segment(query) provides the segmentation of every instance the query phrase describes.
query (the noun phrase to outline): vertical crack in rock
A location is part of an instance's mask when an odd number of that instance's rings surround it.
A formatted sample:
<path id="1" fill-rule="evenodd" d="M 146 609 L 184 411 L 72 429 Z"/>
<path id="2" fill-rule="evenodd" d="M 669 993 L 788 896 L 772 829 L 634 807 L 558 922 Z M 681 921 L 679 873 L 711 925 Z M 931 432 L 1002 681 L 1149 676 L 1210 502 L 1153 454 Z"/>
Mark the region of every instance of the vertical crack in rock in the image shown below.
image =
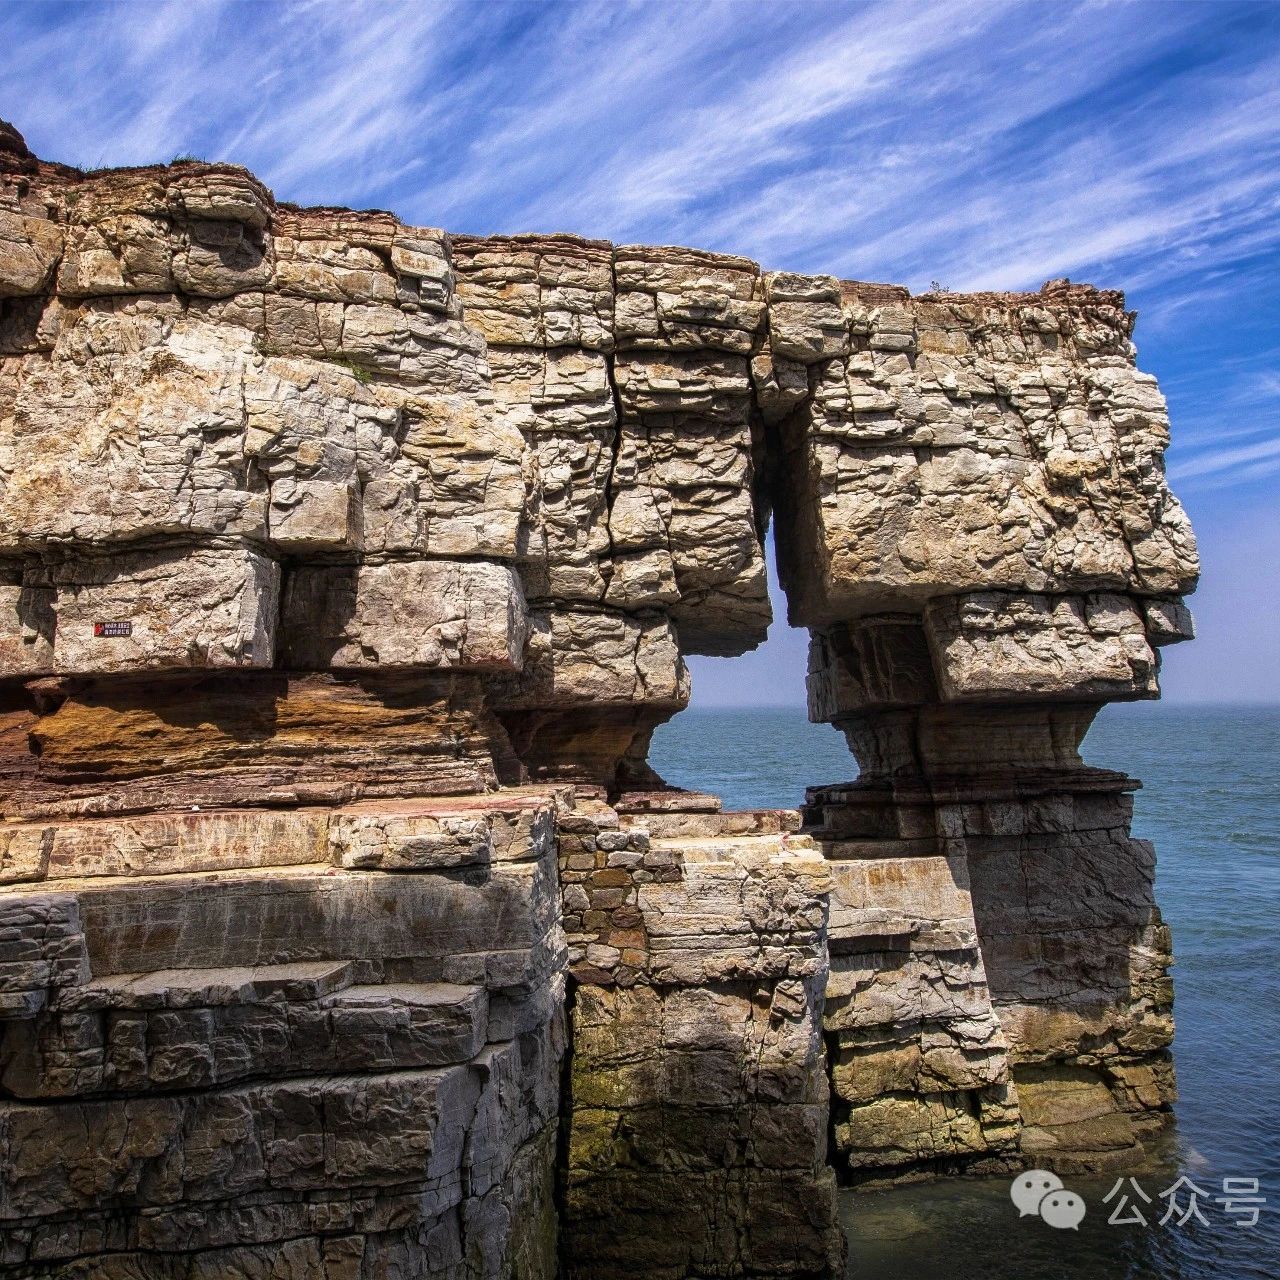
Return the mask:
<path id="1" fill-rule="evenodd" d="M 476 238 L 405 225 L 388 213 L 284 207 L 244 168 L 198 162 L 87 174 L 32 157 L 13 128 L 0 125 L 0 1148 L 0 1255 L 13 1277 L 247 1274 L 508 1278 L 836 1277 L 842 1266 L 835 1186 L 935 1173 L 1123 1167 L 1167 1118 L 1172 1098 L 1170 940 L 1153 900 L 1154 852 L 1130 835 L 1132 779 L 1083 764 L 1078 748 L 1099 706 L 1158 694 L 1158 647 L 1190 637 L 1195 540 L 1164 479 L 1165 407 L 1153 380 L 1137 371 L 1121 294 L 1054 280 L 1036 294 L 911 295 L 901 287 L 769 271 L 730 255 L 543 235 Z M 846 734 L 858 780 L 810 789 L 803 811 L 723 812 L 716 798 L 666 787 L 644 760 L 652 731 L 688 704 L 687 654 L 741 654 L 762 640 L 771 619 L 762 546 L 772 518 L 791 622 L 809 629 L 808 714 Z"/>
<path id="2" fill-rule="evenodd" d="M 618 550 L 614 541 L 612 519 L 616 497 L 617 470 L 621 451 L 623 414 L 615 370 L 615 352 L 611 350 L 605 353 L 605 371 L 614 413 L 614 428 L 610 441 L 610 455 L 607 467 L 604 495 L 610 566 L 605 579 L 607 597 L 613 574 Z M 610 257 L 610 276 L 612 292 L 615 298 L 618 293 L 615 257 L 611 248 Z"/>

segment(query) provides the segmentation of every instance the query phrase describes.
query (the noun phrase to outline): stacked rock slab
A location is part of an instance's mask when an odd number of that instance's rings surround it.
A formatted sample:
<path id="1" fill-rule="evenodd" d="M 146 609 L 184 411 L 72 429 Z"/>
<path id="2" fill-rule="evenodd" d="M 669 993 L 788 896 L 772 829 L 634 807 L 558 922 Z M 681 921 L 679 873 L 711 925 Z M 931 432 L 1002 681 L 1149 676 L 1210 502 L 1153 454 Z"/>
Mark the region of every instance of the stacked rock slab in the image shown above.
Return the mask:
<path id="1" fill-rule="evenodd" d="M 831 1276 L 839 1271 L 834 1175 L 864 1180 L 934 1169 L 1121 1163 L 1168 1111 L 1169 943 L 1151 898 L 1152 851 L 1128 833 L 1130 780 L 1082 765 L 1079 741 L 1106 699 L 1156 696 L 1156 646 L 1186 637 L 1195 546 L 1161 473 L 1167 426 L 1155 383 L 1136 371 L 1121 297 L 1059 282 L 1036 294 L 910 297 L 902 289 L 775 273 L 739 257 L 552 235 L 474 238 L 403 224 L 388 213 L 286 207 L 243 168 L 198 162 L 87 174 L 39 160 L 3 125 L 0 162 L 0 1273 L 183 1280 L 257 1274 L 451 1280 Z M 800 813 L 723 814 L 713 798 L 666 789 L 645 762 L 651 732 L 689 701 L 685 654 L 735 655 L 761 642 L 770 620 L 761 537 L 773 513 L 792 622 L 811 628 L 810 713 L 843 729 L 862 772 L 857 782 L 814 789 Z"/>
<path id="2" fill-rule="evenodd" d="M 827 867 L 812 839 L 797 833 L 797 813 L 721 814 L 715 804 L 695 809 L 688 796 L 634 796 L 616 805 L 583 806 L 561 819 L 561 877 L 571 976 L 576 985 L 565 1179 L 564 1257 L 572 1280 L 605 1280 L 617 1276 L 823 1276 L 840 1274 L 844 1248 L 835 1221 L 835 1176 L 827 1166 L 828 1089 L 822 1047 L 821 1013 L 826 976 Z"/>
<path id="3" fill-rule="evenodd" d="M 5 1034 L 0 1047 L 3 1265 L 12 1276 L 74 1275 L 87 1257 L 97 1275 L 181 1277 L 276 1274 L 324 1277 L 554 1275 L 553 1173 L 562 1046 L 563 960 L 556 897 L 551 796 L 509 791 L 501 801 L 381 804 L 335 809 L 147 814 L 59 823 L 5 823 L 10 867 L 28 875 L 0 896 L 6 952 Z M 38 850 L 38 862 L 15 866 L 14 848 Z"/>
<path id="4" fill-rule="evenodd" d="M 807 358 L 812 396 L 781 423 L 780 559 L 793 622 L 810 627 L 809 716 L 842 728 L 862 771 L 856 784 L 811 789 L 805 815 L 832 863 L 834 886 L 826 1026 L 833 1057 L 834 1135 L 840 1161 L 857 1178 L 916 1168 L 997 1167 L 1016 1158 L 1068 1168 L 1124 1162 L 1172 1101 L 1170 944 L 1152 897 L 1153 850 L 1129 834 L 1131 779 L 1083 765 L 1077 749 L 1103 701 L 1157 696 L 1157 647 L 1191 634 L 1180 593 L 1193 589 L 1198 565 L 1187 521 L 1161 479 L 1168 420 L 1153 379 L 1133 369 L 1132 322 L 1119 295 L 1056 282 L 1035 296 L 910 297 L 882 286 L 787 279 L 788 327 L 823 336 Z"/>
<path id="5" fill-rule="evenodd" d="M 689 697 L 682 652 L 742 652 L 769 624 L 755 474 L 763 445 L 747 368 L 764 316 L 755 264 L 682 250 L 620 250 L 570 237 L 476 241 L 403 225 L 388 214 L 286 208 L 244 169 L 197 163 L 86 175 L 36 160 L 6 131 L 0 209 L 0 936 L 2 963 L 0 1265 L 15 1275 L 56 1275 L 92 1261 L 100 1275 L 217 1276 L 274 1268 L 306 1276 L 550 1277 L 558 1269 L 556 1188 L 567 982 L 616 994 L 651 966 L 580 972 L 582 919 L 570 969 L 557 865 L 585 825 L 619 828 L 603 797 L 630 782 L 655 782 L 643 760 L 650 732 Z M 790 904 L 775 925 L 730 894 L 716 930 L 691 918 L 665 929 L 687 952 L 747 933 L 723 1022 L 761 1003 L 775 1010 L 737 1046 L 775 1145 L 707 1155 L 704 1201 L 740 1223 L 778 1181 L 796 1204 L 818 1189 L 802 1217 L 689 1249 L 743 1275 L 794 1251 L 790 1272 L 825 1273 L 836 1242 L 819 1033 L 826 900 L 820 861 L 747 857 L 737 881 Z M 712 1097 L 686 1090 L 683 1113 L 731 1120 L 738 1089 L 726 1078 Z M 668 865 L 646 918 L 689 908 L 680 859 Z M 698 995 L 698 974 L 675 958 L 650 993 Z M 622 911 L 600 947 L 633 960 Z M 666 1078 L 632 1109 L 662 1122 Z M 673 1201 L 681 1174 L 674 1164 L 655 1192 Z M 630 1175 L 619 1172 L 610 1188 L 626 1210 Z"/>

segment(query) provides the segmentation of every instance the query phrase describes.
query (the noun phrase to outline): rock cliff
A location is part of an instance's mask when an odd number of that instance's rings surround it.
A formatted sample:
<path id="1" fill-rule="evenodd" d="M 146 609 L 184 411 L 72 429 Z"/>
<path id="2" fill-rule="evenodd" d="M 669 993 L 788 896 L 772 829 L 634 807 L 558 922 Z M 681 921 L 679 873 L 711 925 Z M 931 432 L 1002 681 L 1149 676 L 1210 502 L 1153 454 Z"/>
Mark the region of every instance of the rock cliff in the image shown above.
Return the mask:
<path id="1" fill-rule="evenodd" d="M 36 159 L 7 126 L 0 140 L 0 1272 L 17 1277 L 546 1278 L 836 1275 L 835 1186 L 921 1173 L 1114 1166 L 1133 1158 L 1172 1102 L 1170 944 L 1152 897 L 1153 850 L 1129 835 L 1131 779 L 1084 765 L 1079 743 L 1104 701 L 1157 696 L 1158 646 L 1189 637 L 1195 541 L 1162 476 L 1168 419 L 1154 380 L 1136 370 L 1122 295 L 1059 280 L 1030 295 L 911 295 L 897 287 L 765 271 L 741 257 L 550 235 L 475 238 L 404 225 L 388 213 L 283 206 L 243 168 L 196 162 L 88 174 Z M 761 539 L 772 519 L 792 624 L 810 629 L 809 715 L 845 732 L 858 780 L 811 788 L 802 812 L 723 813 L 715 798 L 667 788 L 645 762 L 651 732 L 689 701 L 685 654 L 737 655 L 762 641 L 771 619 Z"/>

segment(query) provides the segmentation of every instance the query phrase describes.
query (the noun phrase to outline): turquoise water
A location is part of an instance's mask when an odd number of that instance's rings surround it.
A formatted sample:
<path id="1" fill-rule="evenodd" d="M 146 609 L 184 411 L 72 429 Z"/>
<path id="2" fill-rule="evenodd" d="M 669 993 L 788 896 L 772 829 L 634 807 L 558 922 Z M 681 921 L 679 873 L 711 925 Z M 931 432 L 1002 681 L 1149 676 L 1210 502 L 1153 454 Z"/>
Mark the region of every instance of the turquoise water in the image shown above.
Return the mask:
<path id="1" fill-rule="evenodd" d="M 1146 784 L 1136 797 L 1134 832 L 1157 844 L 1157 899 L 1174 932 L 1177 1028 L 1175 1049 L 1181 1096 L 1170 1138 L 1136 1178 L 1154 1203 L 1142 1206 L 1150 1226 L 1107 1224 L 1113 1206 L 1102 1201 L 1115 1180 L 1065 1179 L 1086 1200 L 1087 1214 L 1078 1231 L 1055 1230 L 1033 1216 L 1020 1221 L 1004 1179 L 947 1181 L 884 1192 L 843 1194 L 842 1215 L 851 1242 L 850 1277 L 873 1280 L 944 1277 L 950 1280 L 1148 1280 L 1273 1280 L 1280 1275 L 1280 807 L 1280 708 L 1215 708 L 1139 704 L 1106 708 L 1083 746 L 1088 763 L 1126 771 Z M 788 710 L 688 711 L 656 733 L 650 760 L 670 783 L 720 793 L 727 807 L 795 807 L 808 785 L 849 779 L 856 771 L 839 733 Z M 1253 1228 L 1238 1225 L 1211 1197 L 1221 1196 L 1223 1177 L 1257 1178 L 1268 1202 Z M 1157 1225 L 1167 1203 L 1158 1196 L 1184 1173 L 1209 1194 L 1199 1205 L 1208 1224 Z"/>

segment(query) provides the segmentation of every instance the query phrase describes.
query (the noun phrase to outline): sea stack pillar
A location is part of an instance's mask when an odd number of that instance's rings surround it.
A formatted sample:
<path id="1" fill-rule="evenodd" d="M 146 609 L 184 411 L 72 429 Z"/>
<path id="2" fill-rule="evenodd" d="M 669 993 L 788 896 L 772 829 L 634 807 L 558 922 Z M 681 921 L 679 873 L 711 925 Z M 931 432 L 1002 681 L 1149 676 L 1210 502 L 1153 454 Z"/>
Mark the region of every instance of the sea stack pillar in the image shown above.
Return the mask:
<path id="1" fill-rule="evenodd" d="M 811 396 L 782 422 L 778 541 L 792 622 L 810 627 L 809 717 L 841 728 L 861 770 L 856 783 L 811 788 L 805 818 L 832 865 L 831 971 L 824 1018 L 832 1073 L 834 1146 L 841 1173 L 855 1182 L 918 1171 L 1016 1167 L 1107 1168 L 1133 1158 L 1144 1135 L 1163 1124 L 1174 1094 L 1169 936 L 1153 899 L 1154 850 L 1129 834 L 1133 779 L 1084 765 L 1078 748 L 1104 702 L 1157 697 L 1158 646 L 1189 637 L 1192 625 L 1179 596 L 1194 586 L 1197 562 L 1188 524 L 1162 478 L 1167 417 L 1153 379 L 1135 370 L 1122 296 L 1056 281 L 1037 294 L 909 298 L 904 291 L 846 283 L 823 301 L 835 354 L 810 364 Z"/>

